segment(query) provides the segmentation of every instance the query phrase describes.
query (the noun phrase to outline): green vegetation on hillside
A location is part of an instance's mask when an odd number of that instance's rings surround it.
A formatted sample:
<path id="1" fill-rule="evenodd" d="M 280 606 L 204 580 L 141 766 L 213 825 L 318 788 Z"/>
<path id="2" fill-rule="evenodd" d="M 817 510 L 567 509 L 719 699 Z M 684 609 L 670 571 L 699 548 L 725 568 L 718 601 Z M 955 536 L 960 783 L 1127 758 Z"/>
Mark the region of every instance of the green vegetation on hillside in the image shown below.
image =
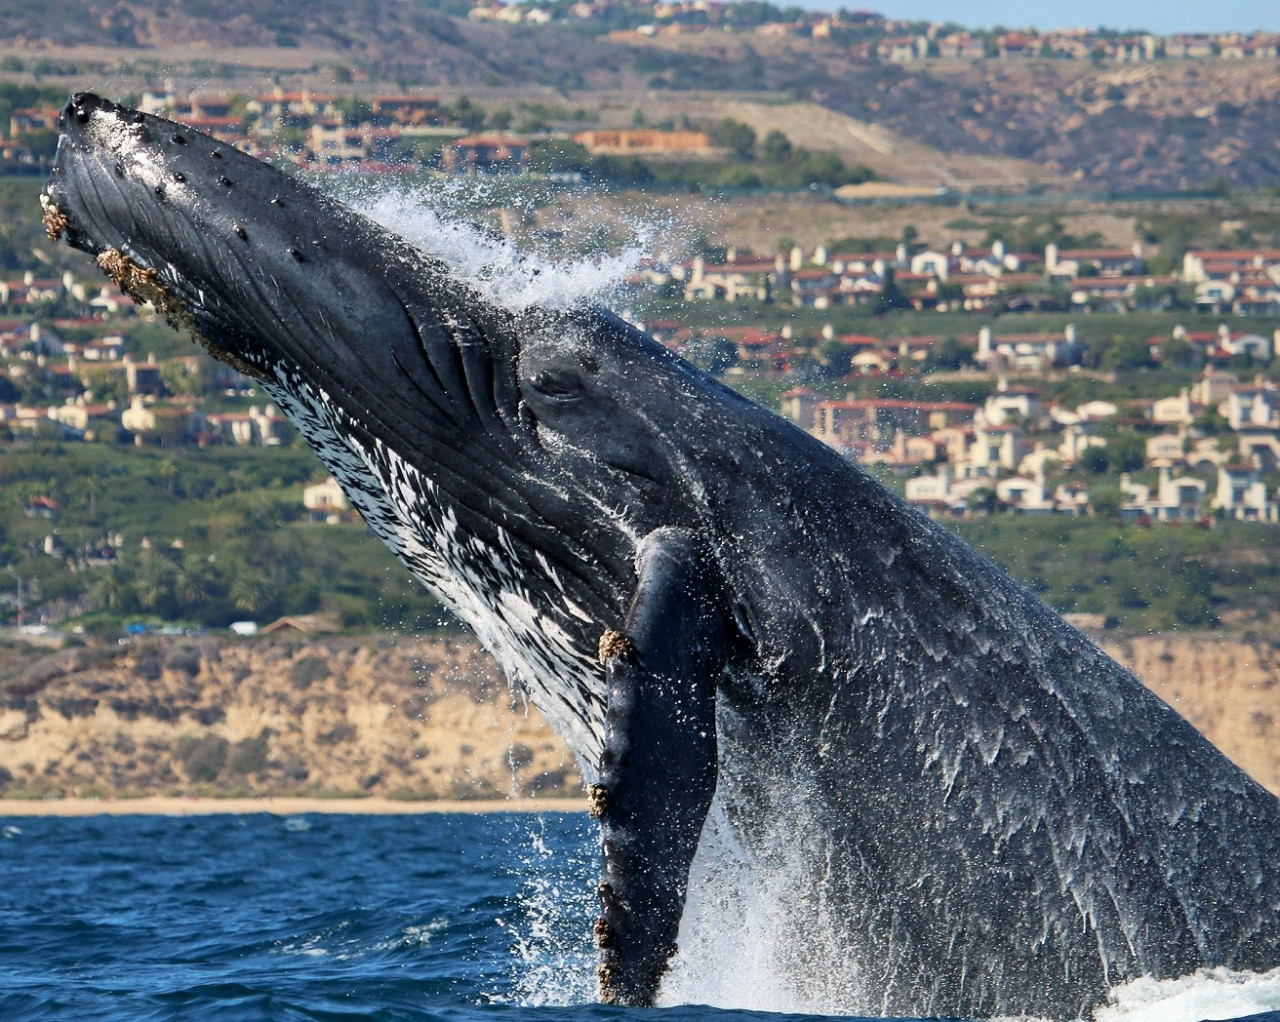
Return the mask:
<path id="1" fill-rule="evenodd" d="M 1103 614 L 1131 630 L 1203 629 L 1227 625 L 1244 631 L 1256 626 L 1268 631 L 1280 580 L 1280 530 L 1268 525 L 1221 523 L 1210 529 L 1161 525 L 1119 525 L 1105 519 L 1070 519 L 1058 517 L 995 516 L 956 522 L 949 527 L 1017 577 L 1060 612 Z"/>
<path id="2" fill-rule="evenodd" d="M 441 606 L 408 577 L 361 522 L 317 526 L 303 520 L 302 486 L 323 475 L 312 453 L 300 448 L 199 448 L 129 449 L 102 444 L 9 445 L 0 456 L 0 583 L 0 618 L 16 623 L 19 579 L 29 620 L 43 607 L 84 618 L 91 626 L 111 629 L 134 619 L 218 628 L 240 619 L 270 620 L 280 615 L 322 613 L 347 628 L 398 628 L 420 632 L 448 626 Z M 57 502 L 56 518 L 32 516 L 38 497 Z"/>
<path id="3" fill-rule="evenodd" d="M 6 447 L 0 466 L 0 622 L 17 623 L 17 581 L 21 579 L 29 621 L 41 607 L 69 612 L 93 630 L 114 630 L 133 620 L 218 628 L 245 617 L 266 621 L 285 614 L 322 613 L 349 629 L 390 628 L 418 632 L 457 627 L 438 602 L 421 590 L 361 522 L 321 526 L 304 521 L 300 488 L 321 473 L 311 453 L 290 447 L 143 450 L 84 444 Z M 1280 574 L 1280 529 L 1263 525 L 1221 523 L 1212 528 L 1122 525 L 1105 518 L 993 516 L 950 523 L 949 527 L 1027 584 L 1058 611 L 1103 614 L 1134 630 L 1268 627 Z M 57 521 L 26 515 L 36 497 L 51 497 L 59 506 Z M 122 541 L 113 559 L 104 559 L 103 549 L 115 537 Z"/>
<path id="4" fill-rule="evenodd" d="M 878 179 L 877 173 L 862 165 L 848 166 L 833 152 L 814 152 L 793 145 L 784 133 L 773 129 L 759 142 L 755 130 L 740 122 L 726 118 L 715 123 L 708 132 L 711 143 L 728 154 L 722 159 L 648 159 L 638 156 L 591 155 L 581 144 L 565 139 L 550 139 L 536 143 L 531 150 L 530 171 L 541 174 L 575 174 L 590 182 L 634 187 L 647 185 L 737 189 L 798 189 L 817 185 L 831 188 Z"/>

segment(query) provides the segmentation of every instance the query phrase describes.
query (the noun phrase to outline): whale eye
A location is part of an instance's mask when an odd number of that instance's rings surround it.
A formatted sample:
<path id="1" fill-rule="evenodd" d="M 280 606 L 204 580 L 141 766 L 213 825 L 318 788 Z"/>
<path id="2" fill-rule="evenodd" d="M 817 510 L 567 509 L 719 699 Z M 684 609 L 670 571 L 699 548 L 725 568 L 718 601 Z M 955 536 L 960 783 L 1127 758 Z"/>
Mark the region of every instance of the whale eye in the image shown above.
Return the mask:
<path id="1" fill-rule="evenodd" d="M 553 401 L 566 402 L 581 399 L 585 394 L 582 377 L 579 373 L 571 370 L 544 370 L 534 374 L 528 380 L 530 387 L 540 395 Z"/>

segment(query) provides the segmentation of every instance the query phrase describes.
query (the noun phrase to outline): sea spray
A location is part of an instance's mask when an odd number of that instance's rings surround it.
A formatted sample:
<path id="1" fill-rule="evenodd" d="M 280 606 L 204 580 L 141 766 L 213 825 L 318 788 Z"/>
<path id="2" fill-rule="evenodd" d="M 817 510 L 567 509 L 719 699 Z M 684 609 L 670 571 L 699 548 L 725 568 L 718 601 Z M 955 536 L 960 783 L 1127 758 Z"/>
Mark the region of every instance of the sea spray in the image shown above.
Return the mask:
<path id="1" fill-rule="evenodd" d="M 631 214 L 601 205 L 596 216 L 582 213 L 574 218 L 597 226 L 606 218 L 616 223 L 616 232 L 587 231 L 586 235 L 562 237 L 559 244 L 522 243 L 477 221 L 495 206 L 531 214 L 539 206 L 553 202 L 555 194 L 551 187 L 515 198 L 508 183 L 479 178 L 433 180 L 417 187 L 402 182 L 370 184 L 367 179 L 353 176 L 338 179 L 325 185 L 345 203 L 411 242 L 421 250 L 445 263 L 452 273 L 491 300 L 517 313 L 531 307 L 566 308 L 588 302 L 615 308 L 623 303 L 626 279 L 654 249 L 660 237 L 679 249 L 687 243 L 686 232 L 666 213 L 650 207 Z"/>
<path id="2" fill-rule="evenodd" d="M 811 874 L 816 855 L 802 833 L 779 845 L 765 862 L 757 858 L 737 840 L 723 804 L 718 797 L 711 808 L 691 871 L 689 891 L 679 937 L 679 951 L 660 992 L 661 1005 L 692 1003 L 728 1008 L 791 1013 L 845 1015 L 855 1011 L 879 1015 L 876 992 L 860 975 L 854 956 L 841 938 L 846 928 L 833 914 L 839 910 L 825 902 Z"/>
<path id="3" fill-rule="evenodd" d="M 599 872 L 598 828 L 585 820 L 563 827 L 559 819 L 550 827 L 547 815 L 531 816 L 523 835 L 512 842 L 511 876 L 518 885 L 518 912 L 502 924 L 511 932 L 513 961 L 509 987 L 494 999 L 524 1007 L 543 1007 L 590 1003 L 596 1000 L 595 970 L 597 954 L 590 940 L 591 927 L 599 910 L 594 886 Z"/>

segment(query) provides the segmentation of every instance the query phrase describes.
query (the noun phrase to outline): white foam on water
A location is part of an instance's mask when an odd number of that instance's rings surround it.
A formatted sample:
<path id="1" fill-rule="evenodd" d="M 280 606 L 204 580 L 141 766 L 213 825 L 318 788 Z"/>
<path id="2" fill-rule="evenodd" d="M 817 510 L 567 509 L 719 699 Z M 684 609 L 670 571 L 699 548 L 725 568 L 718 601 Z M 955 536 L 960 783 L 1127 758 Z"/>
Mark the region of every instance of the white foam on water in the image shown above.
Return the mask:
<path id="1" fill-rule="evenodd" d="M 1095 1011 L 1094 1022 L 1196 1022 L 1233 1019 L 1280 1009 L 1280 967 L 1264 973 L 1242 972 L 1218 968 L 1171 980 L 1138 979 L 1110 991 L 1110 1004 Z"/>
<path id="2" fill-rule="evenodd" d="M 703 1004 L 715 1007 L 787 1012 L 813 1010 L 797 1004 L 789 977 L 782 975 L 774 951 L 778 928 L 777 905 L 771 897 L 766 879 L 751 863 L 745 851 L 734 839 L 719 804 L 714 802 L 691 871 L 687 897 L 678 940 L 679 950 L 661 987 L 659 1005 Z"/>

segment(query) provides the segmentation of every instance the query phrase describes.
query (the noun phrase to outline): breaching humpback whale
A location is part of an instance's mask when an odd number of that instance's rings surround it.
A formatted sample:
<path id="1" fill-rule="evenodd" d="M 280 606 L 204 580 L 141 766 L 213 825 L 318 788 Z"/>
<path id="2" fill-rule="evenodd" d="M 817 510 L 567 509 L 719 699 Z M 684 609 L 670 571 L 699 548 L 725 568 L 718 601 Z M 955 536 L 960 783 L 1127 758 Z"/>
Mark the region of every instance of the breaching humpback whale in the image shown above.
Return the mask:
<path id="1" fill-rule="evenodd" d="M 651 1004 L 676 945 L 690 866 L 714 794 L 738 844 L 758 862 L 803 860 L 791 874 L 794 939 L 820 910 L 840 962 L 806 961 L 808 970 L 849 970 L 850 1010 L 915 1016 L 1087 1015 L 1113 985 L 1141 975 L 1176 977 L 1210 965 L 1257 971 L 1280 965 L 1280 803 L 1229 762 L 1177 714 L 1005 573 L 792 424 L 738 395 L 593 304 L 511 309 L 486 298 L 444 264 L 311 187 L 192 129 L 79 93 L 62 110 L 57 164 L 42 196 L 48 233 L 95 255 L 105 273 L 228 363 L 257 379 L 301 431 L 381 540 L 467 623 L 582 759 L 603 833 L 600 994 L 616 1003 Z"/>

